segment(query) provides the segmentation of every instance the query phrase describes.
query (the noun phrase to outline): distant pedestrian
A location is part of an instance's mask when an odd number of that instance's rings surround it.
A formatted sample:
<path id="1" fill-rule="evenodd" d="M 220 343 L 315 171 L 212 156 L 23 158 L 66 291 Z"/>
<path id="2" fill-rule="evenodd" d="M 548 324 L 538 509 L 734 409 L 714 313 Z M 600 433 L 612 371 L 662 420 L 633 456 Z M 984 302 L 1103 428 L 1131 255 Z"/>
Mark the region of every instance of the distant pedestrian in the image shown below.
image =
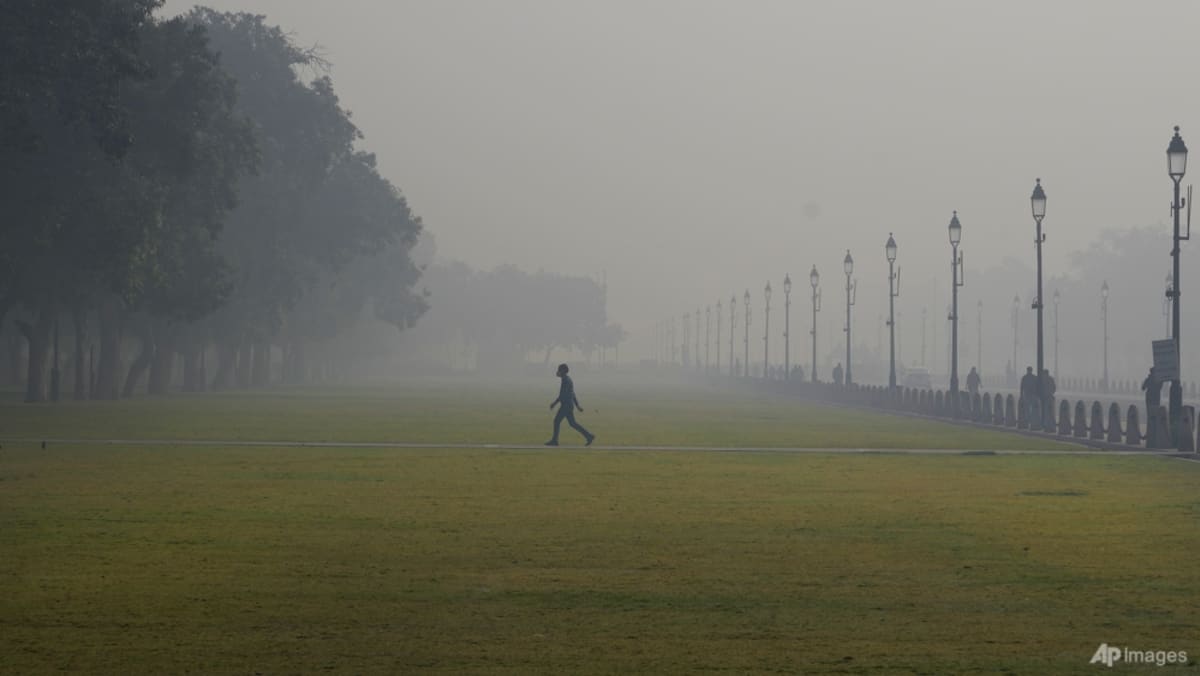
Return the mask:
<path id="1" fill-rule="evenodd" d="M 973 396 L 979 393 L 981 379 L 975 367 L 972 367 L 966 379 L 967 388 L 969 393 Z"/>
<path id="2" fill-rule="evenodd" d="M 839 386 L 843 384 L 843 368 L 840 362 L 834 367 L 832 373 L 832 377 L 835 384 Z"/>
<path id="3" fill-rule="evenodd" d="M 1048 402 L 1053 402 L 1056 394 L 1056 382 L 1047 369 L 1043 369 L 1043 375 L 1044 391 L 1045 397 Z"/>
<path id="4" fill-rule="evenodd" d="M 1021 406 L 1025 419 L 1028 420 L 1031 414 L 1033 403 L 1038 397 L 1038 379 L 1033 373 L 1032 367 L 1030 366 L 1020 380 L 1019 397 L 1019 405 Z"/>
<path id="5" fill-rule="evenodd" d="M 555 417 L 553 425 L 553 436 L 551 440 L 546 442 L 545 446 L 559 446 L 558 439 L 561 422 L 566 419 L 571 427 L 583 435 L 586 440 L 586 445 L 590 447 L 596 436 L 575 421 L 574 412 L 577 407 L 580 412 L 584 411 L 577 398 L 575 393 L 572 379 L 568 376 L 569 368 L 565 363 L 559 365 L 556 374 L 561 380 L 559 397 L 549 405 L 552 411 L 557 404 L 559 409 Z"/>
<path id="6" fill-rule="evenodd" d="M 1147 409 L 1147 416 L 1149 413 L 1149 409 L 1157 407 L 1161 405 L 1161 383 L 1155 371 L 1154 367 L 1151 367 L 1147 376 L 1144 380 L 1141 387 L 1145 392 L 1145 402 Z"/>
<path id="7" fill-rule="evenodd" d="M 1033 373 L 1031 365 L 1027 370 L 1026 374 L 1021 378 L 1020 385 L 1020 395 L 1030 401 L 1037 396 L 1038 385 L 1037 378 Z"/>

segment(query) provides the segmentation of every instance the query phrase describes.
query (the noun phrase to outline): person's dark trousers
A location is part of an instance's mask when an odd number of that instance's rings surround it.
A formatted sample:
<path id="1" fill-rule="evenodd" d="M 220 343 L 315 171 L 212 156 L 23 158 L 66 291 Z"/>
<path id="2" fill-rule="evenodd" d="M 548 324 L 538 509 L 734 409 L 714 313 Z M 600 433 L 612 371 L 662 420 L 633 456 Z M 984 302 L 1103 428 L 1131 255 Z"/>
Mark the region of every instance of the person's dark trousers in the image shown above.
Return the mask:
<path id="1" fill-rule="evenodd" d="M 592 437 L 591 433 L 582 426 L 575 420 L 573 408 L 561 404 L 554 420 L 554 431 L 552 441 L 557 442 L 559 437 L 559 432 L 562 420 L 566 419 L 571 427 L 588 439 Z"/>

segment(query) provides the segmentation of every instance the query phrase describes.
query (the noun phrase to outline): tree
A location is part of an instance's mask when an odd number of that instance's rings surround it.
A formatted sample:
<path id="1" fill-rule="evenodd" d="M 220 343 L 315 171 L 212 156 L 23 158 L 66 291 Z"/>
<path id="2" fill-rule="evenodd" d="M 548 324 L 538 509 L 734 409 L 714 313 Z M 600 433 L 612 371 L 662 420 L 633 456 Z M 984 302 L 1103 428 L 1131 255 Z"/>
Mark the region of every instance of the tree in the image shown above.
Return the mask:
<path id="1" fill-rule="evenodd" d="M 509 264 L 486 272 L 478 272 L 461 263 L 431 265 L 426 278 L 431 306 L 427 316 L 422 318 L 417 332 L 425 342 L 440 346 L 455 346 L 475 350 L 477 366 L 510 366 L 519 363 L 529 352 L 538 353 L 547 364 L 555 349 L 579 349 L 586 353 L 600 347 L 615 347 L 624 336 L 620 326 L 607 322 L 604 287 L 591 279 L 539 272 L 531 274 Z M 451 354 L 452 363 L 462 361 Z"/>
<path id="2" fill-rule="evenodd" d="M 181 22 L 154 22 L 149 14 L 158 2 L 123 2 L 8 3 L 18 20 L 6 48 L 14 53 L 17 65 L 44 57 L 45 66 L 32 65 L 34 75 L 22 74 L 6 63 L 1 85 L 13 99 L 2 113 L 6 139 L 0 150 L 0 193 L 14 222 L 5 234 L 6 265 L 0 296 L 24 306 L 31 318 L 19 325 L 29 344 L 28 401 L 44 399 L 46 346 L 50 330 L 63 308 L 71 308 L 78 321 L 84 305 L 102 300 L 102 390 L 115 396 L 116 326 L 113 320 L 120 302 L 135 300 L 147 286 L 155 256 L 171 230 L 166 203 L 174 185 L 189 181 L 208 167 L 199 158 L 214 139 L 239 147 L 249 141 L 248 131 L 229 118 L 232 88 L 205 47 L 202 33 L 189 33 Z M 235 138 L 221 135 L 236 130 Z M 56 56 L 56 48 L 70 53 Z"/>
<path id="3" fill-rule="evenodd" d="M 0 93 L 0 153 L 35 153 L 66 130 L 85 131 L 95 145 L 111 157 L 120 157 L 131 143 L 123 108 L 118 103 L 122 84 L 145 77 L 148 68 L 139 52 L 142 27 L 152 22 L 152 14 L 162 4 L 162 0 L 58 0 L 49 3 L 32 0 L 0 0 Z"/>
<path id="4" fill-rule="evenodd" d="M 289 311 L 285 323 L 287 380 L 295 382 L 305 379 L 307 344 L 312 341 L 329 341 L 361 319 L 364 308 L 371 303 L 375 317 L 402 330 L 412 326 L 426 308 L 424 299 L 412 290 L 421 273 L 410 256 L 421 228 L 400 192 L 377 172 L 375 156 L 365 153 L 355 153 L 341 159 L 316 195 L 301 224 L 302 238 L 317 245 L 310 255 L 323 264 L 317 279 Z"/>
<path id="5" fill-rule="evenodd" d="M 283 315 L 317 279 L 322 266 L 331 265 L 357 245 L 353 238 L 336 236 L 336 220 L 311 229 L 312 220 L 305 215 L 340 160 L 353 155 L 353 143 L 361 136 L 339 103 L 327 76 L 304 85 L 297 72 L 323 65 L 316 53 L 296 47 L 280 28 L 267 25 L 264 17 L 241 13 L 227 14 L 199 7 L 187 19 L 207 29 L 224 64 L 241 84 L 239 110 L 254 122 L 262 147 L 261 171 L 241 181 L 241 204 L 230 217 L 218 249 L 232 265 L 234 289 L 230 302 L 214 315 L 209 325 L 218 339 L 219 364 L 213 386 L 251 385 L 253 371 L 263 375 L 271 339 L 282 329 Z"/>

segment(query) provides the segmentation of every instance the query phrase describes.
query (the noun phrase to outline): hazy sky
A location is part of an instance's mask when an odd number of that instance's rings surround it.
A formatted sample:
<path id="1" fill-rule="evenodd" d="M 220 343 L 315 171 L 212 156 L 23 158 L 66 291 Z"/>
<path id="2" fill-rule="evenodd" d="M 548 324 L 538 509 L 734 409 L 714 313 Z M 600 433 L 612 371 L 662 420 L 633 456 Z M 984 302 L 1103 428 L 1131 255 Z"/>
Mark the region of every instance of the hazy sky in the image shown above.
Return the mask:
<path id="1" fill-rule="evenodd" d="M 872 328 L 886 301 L 885 240 L 894 231 L 909 292 L 897 302 L 915 317 L 936 277 L 948 287 L 947 222 L 959 210 L 968 271 L 1014 256 L 1033 261 L 1033 226 L 1027 198 L 1040 175 L 1049 197 L 1046 254 L 1048 272 L 1063 273 L 1069 255 L 1102 229 L 1169 222 L 1165 150 L 1174 124 L 1200 149 L 1200 84 L 1194 76 L 1200 4 L 1193 1 L 1019 1 L 921 0 L 862 2 L 643 0 L 570 1 L 212 0 L 210 7 L 264 13 L 306 44 L 319 43 L 332 63 L 335 85 L 390 177 L 436 236 L 440 255 L 485 268 L 510 261 L 526 268 L 609 276 L 611 313 L 638 337 L 657 319 L 751 288 L 758 307 L 766 280 L 777 287 L 788 272 L 803 290 L 814 262 L 828 280 L 827 304 L 837 299 L 842 257 L 850 247 L 858 264 L 860 308 Z M 171 0 L 169 15 L 192 6 Z"/>

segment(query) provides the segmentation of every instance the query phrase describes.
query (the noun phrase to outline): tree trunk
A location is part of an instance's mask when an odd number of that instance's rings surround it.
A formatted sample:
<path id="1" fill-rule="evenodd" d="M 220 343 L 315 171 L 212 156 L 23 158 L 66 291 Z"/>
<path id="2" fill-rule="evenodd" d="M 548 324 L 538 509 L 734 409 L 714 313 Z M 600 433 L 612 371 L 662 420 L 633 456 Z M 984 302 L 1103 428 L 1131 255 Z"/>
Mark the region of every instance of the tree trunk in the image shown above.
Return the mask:
<path id="1" fill-rule="evenodd" d="M 251 364 L 252 352 L 250 340 L 242 340 L 238 346 L 236 368 L 236 381 L 238 389 L 249 389 L 251 380 Z"/>
<path id="2" fill-rule="evenodd" d="M 200 368 L 200 357 L 202 348 L 193 340 L 185 337 L 181 350 L 183 365 L 183 380 L 182 389 L 186 392 L 197 392 L 203 390 L 203 378 Z"/>
<path id="3" fill-rule="evenodd" d="M 21 386 L 23 382 L 21 367 L 23 349 L 22 338 L 18 330 L 5 334 L 0 334 L 3 338 L 6 353 L 4 363 L 5 368 L 0 384 L 11 386 Z"/>
<path id="4" fill-rule="evenodd" d="M 206 343 L 201 343 L 199 350 L 199 391 L 203 392 L 207 390 L 207 360 L 208 348 Z"/>
<path id="5" fill-rule="evenodd" d="M 137 356 L 130 366 L 122 392 L 123 397 L 128 398 L 133 396 L 142 377 L 149 367 L 154 357 L 155 347 L 151 329 L 147 326 L 140 331 L 141 342 L 141 349 Z"/>
<path id="6" fill-rule="evenodd" d="M 254 388 L 262 388 L 268 386 L 270 381 L 271 345 L 270 341 L 263 341 L 253 344 L 251 381 Z"/>
<path id="7" fill-rule="evenodd" d="M 237 348 L 236 344 L 230 343 L 223 343 L 218 345 L 217 356 L 218 360 L 217 371 L 212 382 L 211 389 L 220 390 L 229 388 L 231 384 L 231 377 L 235 368 L 237 353 Z"/>
<path id="8" fill-rule="evenodd" d="M 283 381 L 289 384 L 301 384 L 307 381 L 305 347 L 303 340 L 298 340 L 289 344 L 284 360 L 284 368 Z"/>
<path id="9" fill-rule="evenodd" d="M 41 402 L 46 400 L 46 361 L 48 357 L 49 338 L 53 322 L 54 311 L 40 309 L 35 320 L 32 324 L 24 321 L 18 322 L 18 327 L 28 343 L 29 354 L 28 371 L 26 381 L 26 402 Z"/>
<path id="10" fill-rule="evenodd" d="M 97 373 L 97 384 L 92 393 L 92 399 L 115 400 L 119 398 L 119 374 L 121 357 L 120 352 L 120 337 L 122 320 L 121 301 L 116 298 L 110 298 L 102 303 L 99 314 L 100 344 L 99 367 Z"/>
<path id="11" fill-rule="evenodd" d="M 74 380 L 73 399 L 77 401 L 88 399 L 88 377 L 85 360 L 85 350 L 87 342 L 86 329 L 86 311 L 80 306 L 74 306 L 71 313 L 74 329 Z"/>
<path id="12" fill-rule="evenodd" d="M 0 339 L 5 335 L 4 328 L 4 322 L 7 316 L 7 315 L 13 304 L 6 299 L 0 300 Z M 5 380 L 5 375 L 0 371 L 0 384 L 3 384 Z"/>
<path id="13" fill-rule="evenodd" d="M 280 382 L 284 384 L 293 384 L 293 373 L 295 354 L 295 348 L 294 343 L 284 343 L 281 347 L 282 353 Z"/>
<path id="14" fill-rule="evenodd" d="M 150 367 L 150 372 L 148 384 L 148 393 L 152 395 L 162 395 L 167 394 L 174 368 L 175 360 L 176 329 L 163 322 L 158 322 L 154 331 L 155 345 L 154 354 Z"/>

